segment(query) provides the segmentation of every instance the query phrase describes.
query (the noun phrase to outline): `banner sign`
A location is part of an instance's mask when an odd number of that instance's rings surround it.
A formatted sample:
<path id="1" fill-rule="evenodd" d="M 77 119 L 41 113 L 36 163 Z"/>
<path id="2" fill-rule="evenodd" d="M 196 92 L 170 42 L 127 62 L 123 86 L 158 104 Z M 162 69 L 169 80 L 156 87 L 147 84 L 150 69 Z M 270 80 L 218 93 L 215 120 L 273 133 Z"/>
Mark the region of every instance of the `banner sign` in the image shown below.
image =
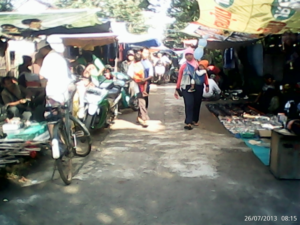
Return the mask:
<path id="1" fill-rule="evenodd" d="M 200 18 L 198 23 L 207 27 L 223 30 L 235 31 L 244 33 L 259 34 L 280 34 L 290 30 L 295 33 L 300 32 L 300 26 L 299 22 L 300 18 L 300 0 L 251 0 L 253 1 L 245 0 L 198 0 L 200 9 Z"/>
<path id="2" fill-rule="evenodd" d="M 206 37 L 208 41 L 220 41 L 239 42 L 252 41 L 260 38 L 260 34 L 251 34 L 239 32 L 233 32 L 219 29 L 211 28 L 201 25 L 197 23 L 191 23 L 181 32 L 183 32 L 192 36 L 199 37 Z"/>

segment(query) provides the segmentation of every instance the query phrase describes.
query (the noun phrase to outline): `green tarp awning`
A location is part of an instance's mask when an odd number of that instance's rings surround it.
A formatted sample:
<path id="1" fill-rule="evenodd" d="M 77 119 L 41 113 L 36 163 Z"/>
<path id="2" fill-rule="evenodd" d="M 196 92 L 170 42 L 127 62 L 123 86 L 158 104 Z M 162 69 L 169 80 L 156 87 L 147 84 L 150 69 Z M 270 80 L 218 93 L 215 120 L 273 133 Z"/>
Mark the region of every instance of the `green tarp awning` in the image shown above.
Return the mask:
<path id="1" fill-rule="evenodd" d="M 74 28 L 89 27 L 101 24 L 101 22 L 98 18 L 97 13 L 98 10 L 80 10 L 73 9 L 69 10 L 52 10 L 46 11 L 42 13 L 20 13 L 14 12 L 4 13 L 0 13 L 0 20 L 1 32 L 5 34 L 19 34 L 27 30 L 43 30 L 62 26 L 68 28 Z"/>

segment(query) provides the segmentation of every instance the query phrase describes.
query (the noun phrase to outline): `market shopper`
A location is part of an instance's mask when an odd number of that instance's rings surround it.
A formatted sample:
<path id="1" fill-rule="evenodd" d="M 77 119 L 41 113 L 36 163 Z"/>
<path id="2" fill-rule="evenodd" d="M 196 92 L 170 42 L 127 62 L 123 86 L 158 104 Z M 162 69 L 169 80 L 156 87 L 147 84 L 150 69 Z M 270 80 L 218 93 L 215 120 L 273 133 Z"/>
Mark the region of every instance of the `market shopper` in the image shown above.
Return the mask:
<path id="1" fill-rule="evenodd" d="M 138 97 L 139 107 L 138 115 L 137 120 L 143 127 L 147 127 L 149 118 L 148 113 L 146 106 L 146 102 L 145 97 L 149 96 L 148 95 L 146 91 L 147 87 L 147 83 L 145 79 L 144 70 L 144 68 L 141 62 L 142 58 L 142 56 L 140 53 L 136 53 L 134 57 L 134 61 L 130 66 L 128 71 L 128 75 L 132 77 L 135 82 L 139 85 L 140 92 Z"/>
<path id="2" fill-rule="evenodd" d="M 156 56 L 157 56 L 154 63 L 154 69 L 156 77 L 158 77 L 157 83 L 158 82 L 161 80 L 159 79 L 163 79 L 164 76 L 166 71 L 166 64 L 162 57 L 163 57 L 162 53 L 160 52 L 158 52 Z"/>
<path id="3" fill-rule="evenodd" d="M 65 103 L 70 99 L 70 93 L 74 92 L 75 88 L 70 70 L 67 61 L 63 56 L 65 48 L 63 44 L 62 39 L 54 36 L 50 36 L 47 40 L 51 47 L 45 46 L 42 50 L 44 57 L 40 71 L 40 75 L 41 79 L 45 78 L 47 80 L 46 91 L 46 106 L 55 107 Z M 54 119 L 57 112 L 53 111 L 51 112 L 46 112 L 45 115 L 46 119 L 50 122 Z M 50 134 L 51 132 L 51 126 L 49 125 Z"/>
<path id="4" fill-rule="evenodd" d="M 192 125 L 197 126 L 199 125 L 200 108 L 201 106 L 204 84 L 206 85 L 205 91 L 208 92 L 209 90 L 209 85 L 208 81 L 207 76 L 197 76 L 196 71 L 199 66 L 198 62 L 194 59 L 194 50 L 191 48 L 189 48 L 184 51 L 186 62 L 182 64 L 179 71 L 177 85 L 174 95 L 177 100 L 181 94 L 184 100 L 185 110 L 185 124 L 184 129 L 191 130 L 193 129 Z M 195 81 L 195 91 L 191 92 L 187 91 L 191 88 L 191 76 L 193 76 Z"/>
<path id="5" fill-rule="evenodd" d="M 154 73 L 154 69 L 152 64 L 149 59 L 149 49 L 145 47 L 145 48 L 142 49 L 142 59 L 141 63 L 143 64 L 144 68 L 144 73 L 145 81 L 147 84 L 146 90 L 147 96 L 145 96 L 146 106 L 147 110 L 148 109 L 149 103 L 149 96 L 148 96 L 150 92 L 150 88 L 151 80 L 153 77 Z"/>
<path id="6" fill-rule="evenodd" d="M 134 52 L 133 50 L 129 50 L 127 53 L 127 59 L 122 62 L 121 67 L 121 72 L 127 74 L 128 74 L 128 70 L 130 65 L 134 62 Z"/>

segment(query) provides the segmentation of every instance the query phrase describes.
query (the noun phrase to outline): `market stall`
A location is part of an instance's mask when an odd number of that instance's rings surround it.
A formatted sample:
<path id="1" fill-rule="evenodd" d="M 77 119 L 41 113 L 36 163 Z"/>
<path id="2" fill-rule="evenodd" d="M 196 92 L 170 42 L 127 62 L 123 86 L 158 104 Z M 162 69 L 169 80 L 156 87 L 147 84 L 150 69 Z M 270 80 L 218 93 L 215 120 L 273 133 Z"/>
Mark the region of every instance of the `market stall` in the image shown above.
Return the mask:
<path id="1" fill-rule="evenodd" d="M 97 10 L 52 10 L 47 12 L 39 13 L 33 15 L 31 14 L 13 12 L 0 14 L 1 28 L 1 34 L 6 40 L 9 46 L 4 51 L 3 55 L 10 56 L 10 50 L 15 50 L 15 55 L 19 54 L 17 45 L 13 46 L 16 48 L 9 47 L 10 41 L 14 39 L 14 43 L 23 41 L 37 43 L 46 40 L 46 36 L 55 35 L 63 39 L 65 45 L 72 46 L 82 47 L 88 43 L 94 46 L 98 46 L 105 45 L 116 42 L 117 35 L 110 32 L 110 22 L 102 23 L 97 14 Z M 49 135 L 47 127 L 47 123 L 43 122 L 39 123 L 31 121 L 23 121 L 19 118 L 12 118 L 1 124 L 0 155 L 0 167 L 5 167 L 7 164 L 18 163 L 20 158 L 27 157 L 34 157 L 36 152 L 40 151 L 43 147 L 48 145 Z M 21 63 L 16 62 L 16 66 Z M 36 44 L 34 51 L 36 51 Z M 7 70 L 12 69 L 8 67 Z"/>
<path id="2" fill-rule="evenodd" d="M 246 104 L 236 104 L 232 103 L 230 104 L 207 104 L 207 108 L 216 116 L 226 129 L 236 137 L 242 139 L 245 143 L 248 146 L 252 149 L 254 154 L 259 158 L 264 165 L 269 165 L 270 153 L 270 145 L 271 131 L 274 129 L 280 129 L 284 127 L 276 115 L 264 115 L 260 114 L 255 110 L 250 107 Z"/>

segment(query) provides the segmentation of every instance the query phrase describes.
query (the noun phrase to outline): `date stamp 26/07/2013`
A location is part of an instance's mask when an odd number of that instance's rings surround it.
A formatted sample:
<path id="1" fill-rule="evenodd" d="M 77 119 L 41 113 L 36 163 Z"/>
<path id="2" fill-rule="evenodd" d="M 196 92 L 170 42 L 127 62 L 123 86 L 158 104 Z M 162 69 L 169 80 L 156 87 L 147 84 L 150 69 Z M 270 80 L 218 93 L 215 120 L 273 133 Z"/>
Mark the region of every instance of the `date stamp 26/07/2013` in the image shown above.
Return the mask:
<path id="1" fill-rule="evenodd" d="M 275 221 L 288 222 L 294 222 L 298 221 L 298 217 L 296 216 L 287 216 L 283 215 L 285 216 L 246 216 L 244 217 L 244 221 L 246 222 L 263 221 L 261 222 L 268 221 L 272 221 L 277 222 Z"/>

